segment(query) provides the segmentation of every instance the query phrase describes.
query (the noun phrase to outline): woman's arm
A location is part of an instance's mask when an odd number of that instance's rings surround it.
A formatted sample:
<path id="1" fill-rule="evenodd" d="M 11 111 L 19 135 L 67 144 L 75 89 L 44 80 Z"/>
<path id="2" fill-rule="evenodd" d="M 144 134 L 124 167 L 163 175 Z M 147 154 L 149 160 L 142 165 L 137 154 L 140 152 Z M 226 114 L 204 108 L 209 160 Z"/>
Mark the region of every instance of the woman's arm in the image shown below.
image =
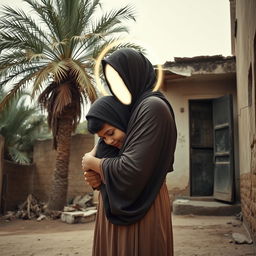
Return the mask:
<path id="1" fill-rule="evenodd" d="M 97 144 L 96 144 L 91 151 L 88 152 L 84 154 L 84 156 L 82 158 L 82 167 L 84 171 L 86 171 L 90 170 L 90 168 L 88 169 L 87 170 L 84 164 L 83 165 L 83 160 L 87 154 L 88 155 L 95 156 L 96 154 L 97 148 Z"/>
<path id="2" fill-rule="evenodd" d="M 87 153 L 83 156 L 82 160 L 82 164 L 83 170 L 87 171 L 88 170 L 92 170 L 99 174 L 101 174 L 101 161 L 102 159 L 97 158 L 92 155 L 90 154 L 92 153 Z"/>
<path id="3" fill-rule="evenodd" d="M 82 167 L 84 171 L 84 178 L 87 184 L 91 186 L 91 187 L 95 189 L 99 187 L 101 185 L 102 181 L 101 177 L 98 173 L 94 171 L 95 165 L 94 165 L 95 163 L 91 161 L 91 157 L 95 158 L 97 157 L 93 157 L 96 155 L 97 148 L 97 144 L 96 144 L 91 151 L 85 154 L 82 159 Z M 94 163 L 93 164 L 93 165 L 90 164 Z M 96 168 L 97 170 L 99 169 L 97 168 Z M 88 161 L 89 159 L 90 161 Z"/>
<path id="4" fill-rule="evenodd" d="M 95 144 L 95 145 L 91 151 L 89 153 L 93 156 L 97 155 L 96 154 L 97 148 L 97 144 Z"/>
<path id="5" fill-rule="evenodd" d="M 101 159 L 97 158 L 93 156 L 89 153 L 88 153 L 86 154 L 85 154 L 82 161 L 82 165 L 84 172 L 84 176 L 85 180 L 89 186 L 90 185 L 92 188 L 96 189 L 100 186 L 103 180 L 100 174 L 100 165 Z"/>

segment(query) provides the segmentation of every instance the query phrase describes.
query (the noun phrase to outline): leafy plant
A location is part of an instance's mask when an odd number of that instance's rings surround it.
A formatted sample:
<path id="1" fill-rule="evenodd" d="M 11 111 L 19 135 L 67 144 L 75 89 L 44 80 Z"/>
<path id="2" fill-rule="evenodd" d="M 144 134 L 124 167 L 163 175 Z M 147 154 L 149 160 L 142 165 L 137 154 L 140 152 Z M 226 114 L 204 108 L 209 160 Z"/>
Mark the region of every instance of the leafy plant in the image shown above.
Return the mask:
<path id="1" fill-rule="evenodd" d="M 22 164 L 27 164 L 32 162 L 33 145 L 35 140 L 40 136 L 40 130 L 44 122 L 44 118 L 42 115 L 38 115 L 39 110 L 34 106 L 29 106 L 26 102 L 29 96 L 24 93 L 20 95 L 13 98 L 12 99 L 7 107 L 1 112 L 0 117 L 0 134 L 5 138 L 5 143 L 4 158 Z M 4 93 L 2 89 L 0 89 L 0 99 L 4 97 Z"/>

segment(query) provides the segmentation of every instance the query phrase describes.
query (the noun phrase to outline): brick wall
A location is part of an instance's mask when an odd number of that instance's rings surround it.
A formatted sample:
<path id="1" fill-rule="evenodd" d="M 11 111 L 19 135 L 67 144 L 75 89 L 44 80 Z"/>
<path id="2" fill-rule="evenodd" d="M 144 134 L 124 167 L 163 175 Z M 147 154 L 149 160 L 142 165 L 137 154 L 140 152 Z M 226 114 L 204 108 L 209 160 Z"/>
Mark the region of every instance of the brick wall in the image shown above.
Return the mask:
<path id="1" fill-rule="evenodd" d="M 69 184 L 68 189 L 68 199 L 72 198 L 77 195 L 80 195 L 87 192 L 92 191 L 91 187 L 85 184 L 82 168 L 81 169 L 82 156 L 93 148 L 94 144 L 94 136 L 87 134 L 89 135 L 81 135 L 79 134 L 72 137 L 71 153 L 70 160 Z"/>
<path id="2" fill-rule="evenodd" d="M 241 191 L 241 197 L 242 211 L 244 219 L 245 225 L 249 228 L 250 232 L 253 237 L 254 242 L 256 242 L 256 174 L 254 173 L 246 173 L 241 175 L 240 185 Z"/>
<path id="3" fill-rule="evenodd" d="M 235 1 L 231 1 L 231 23 L 233 23 L 233 28 L 238 28 L 233 36 L 234 44 L 233 44 L 235 52 L 236 58 L 237 86 L 237 93 L 239 129 L 239 146 L 240 150 L 239 154 L 240 170 L 240 183 L 241 203 L 243 215 L 243 219 L 256 243 L 256 96 L 256 19 L 255 21 L 256 4 L 256 0 L 237 0 Z"/>
<path id="4" fill-rule="evenodd" d="M 52 182 L 52 177 L 54 169 L 56 153 L 52 148 L 52 140 L 47 140 L 37 141 L 34 147 L 34 164 L 30 165 L 21 165 L 6 161 L 0 158 L 0 181 L 3 186 L 4 193 L 0 197 L 2 204 L 0 208 L 2 212 L 10 210 L 15 210 L 19 204 L 25 201 L 29 193 L 32 193 L 38 200 L 47 202 Z M 91 150 L 94 144 L 94 136 L 79 134 L 72 136 L 69 172 L 68 200 L 78 195 L 82 195 L 87 192 L 92 191 L 90 187 L 85 184 L 81 167 L 81 161 L 83 154 Z M 3 147 L 3 140 L 0 140 L 0 154 Z M 1 166 L 3 171 L 1 176 Z"/>
<path id="5" fill-rule="evenodd" d="M 52 140 L 44 140 L 40 141 L 37 141 L 34 147 L 34 161 L 36 165 L 35 174 L 34 172 L 33 192 L 36 197 L 43 201 L 47 201 L 51 187 L 52 181 L 52 177 L 55 165 L 56 152 L 52 148 Z M 94 144 L 94 136 L 90 135 L 77 134 L 72 137 L 69 170 L 68 200 L 75 196 L 83 194 L 87 192 L 91 191 L 91 188 L 85 184 L 83 176 L 83 172 L 81 168 L 81 162 L 83 154 L 91 150 Z"/>
<path id="6" fill-rule="evenodd" d="M 47 140 L 37 141 L 35 145 L 34 144 L 34 149 L 33 160 L 35 164 L 35 171 L 33 181 L 33 194 L 39 199 L 46 202 L 48 199 L 48 194 L 50 190 L 51 187 L 52 173 L 54 169 L 54 165 L 56 157 L 56 153 L 52 148 L 52 140 Z"/>
<path id="7" fill-rule="evenodd" d="M 32 193 L 33 176 L 34 170 L 34 165 L 22 165 L 16 164 L 12 162 L 4 160 L 4 170 L 3 175 L 4 173 L 3 187 L 5 188 L 2 196 L 3 198 L 3 206 L 2 204 L 3 211 L 15 210 L 19 204 L 25 201 L 28 195 L 28 194 Z"/>

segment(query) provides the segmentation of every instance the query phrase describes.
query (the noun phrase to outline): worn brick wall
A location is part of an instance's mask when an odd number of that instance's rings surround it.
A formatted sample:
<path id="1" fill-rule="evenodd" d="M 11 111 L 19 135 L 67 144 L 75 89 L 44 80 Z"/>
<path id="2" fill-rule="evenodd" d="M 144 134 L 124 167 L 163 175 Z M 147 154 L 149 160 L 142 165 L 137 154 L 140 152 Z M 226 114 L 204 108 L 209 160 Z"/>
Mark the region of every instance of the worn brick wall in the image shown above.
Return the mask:
<path id="1" fill-rule="evenodd" d="M 246 224 L 249 228 L 253 237 L 254 241 L 256 241 L 256 174 L 254 173 L 246 173 L 241 175 L 240 185 L 241 187 L 241 196 L 242 210 L 244 218 L 244 220 Z"/>
<path id="2" fill-rule="evenodd" d="M 89 135 L 83 135 L 79 134 L 77 135 L 72 137 L 71 153 L 70 160 L 69 184 L 68 189 L 68 199 L 72 198 L 77 195 L 80 195 L 87 192 L 92 191 L 90 186 L 89 188 L 89 186 L 85 184 L 82 168 L 81 169 L 82 156 L 93 148 L 94 142 L 94 136 L 87 134 Z"/>
<path id="3" fill-rule="evenodd" d="M 55 151 L 52 148 L 52 140 L 47 140 L 37 141 L 35 145 L 34 146 L 34 151 L 33 158 L 35 165 L 35 170 L 33 182 L 33 194 L 39 199 L 43 201 L 47 201 L 48 197 L 48 191 L 49 193 L 51 187 L 52 173 L 54 169 L 54 166 L 56 155 Z"/>
<path id="4" fill-rule="evenodd" d="M 235 50 L 236 60 L 238 109 L 239 129 L 239 148 L 240 176 L 241 198 L 241 204 L 244 218 L 244 222 L 247 226 L 256 243 L 256 172 L 255 168 L 256 164 L 256 97 L 256 19 L 255 21 L 256 4 L 255 0 L 237 0 L 232 2 L 232 8 L 235 8 L 235 12 L 231 16 L 231 22 L 237 29 L 233 35 Z"/>
<path id="5" fill-rule="evenodd" d="M 28 194 L 32 193 L 32 188 L 34 168 L 34 165 L 22 165 L 16 164 L 12 162 L 4 160 L 4 164 L 3 173 L 5 178 L 4 179 L 4 185 L 3 183 L 4 189 L 5 187 L 2 197 L 3 195 L 3 205 L 2 207 L 4 211 L 13 210 L 15 210 L 19 204 L 25 201 L 28 195 Z"/>
<path id="6" fill-rule="evenodd" d="M 55 164 L 56 152 L 52 148 L 52 140 L 42 140 L 36 142 L 34 149 L 34 160 L 36 167 L 34 177 L 34 186 L 33 190 L 36 197 L 43 201 L 47 201 L 51 187 L 52 181 L 52 177 Z M 69 172 L 68 200 L 69 199 L 77 195 L 83 194 L 92 190 L 89 186 L 85 184 L 83 177 L 83 173 L 81 167 L 81 160 L 84 153 L 90 151 L 94 144 L 94 136 L 88 134 L 88 135 L 77 134 L 77 135 L 72 136 L 71 149 Z"/>

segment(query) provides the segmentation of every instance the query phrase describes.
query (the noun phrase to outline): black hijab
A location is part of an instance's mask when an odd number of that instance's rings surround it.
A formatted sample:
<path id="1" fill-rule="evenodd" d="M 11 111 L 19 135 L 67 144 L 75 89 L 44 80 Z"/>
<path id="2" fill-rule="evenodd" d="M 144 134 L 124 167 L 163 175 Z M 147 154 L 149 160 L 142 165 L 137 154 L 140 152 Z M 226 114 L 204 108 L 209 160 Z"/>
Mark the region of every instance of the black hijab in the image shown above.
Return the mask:
<path id="1" fill-rule="evenodd" d="M 157 91 L 152 92 L 156 83 L 156 74 L 153 66 L 149 60 L 141 53 L 132 49 L 128 48 L 124 48 L 116 51 L 106 58 L 102 60 L 103 72 L 107 84 L 110 90 L 114 97 L 118 100 L 118 97 L 114 94 L 108 81 L 106 77 L 105 70 L 107 64 L 113 67 L 118 73 L 122 79 L 132 96 L 132 101 L 129 106 L 131 114 L 132 114 L 138 105 L 145 99 L 149 97 L 154 96 L 162 99 L 168 106 L 174 118 L 174 113 L 172 107 L 169 102 L 166 98 L 161 92 Z"/>
<path id="2" fill-rule="evenodd" d="M 156 80 L 156 75 L 153 67 L 149 60 L 142 54 L 132 49 L 126 49 L 121 49 L 116 51 L 111 55 L 107 58 L 102 61 L 103 68 L 103 72 L 106 77 L 105 70 L 107 64 L 111 65 L 118 73 L 122 79 L 132 96 L 132 102 L 129 107 L 134 108 L 134 105 L 140 101 L 141 96 L 146 92 L 150 92 L 153 90 Z M 107 77 L 106 81 L 111 92 L 115 96 L 107 79 Z"/>
<path id="3" fill-rule="evenodd" d="M 129 108 L 125 105 L 116 100 L 114 96 L 103 96 L 95 101 L 91 106 L 86 116 L 87 120 L 93 117 L 101 120 L 109 124 L 110 124 L 124 132 L 126 132 L 130 116 Z"/>

